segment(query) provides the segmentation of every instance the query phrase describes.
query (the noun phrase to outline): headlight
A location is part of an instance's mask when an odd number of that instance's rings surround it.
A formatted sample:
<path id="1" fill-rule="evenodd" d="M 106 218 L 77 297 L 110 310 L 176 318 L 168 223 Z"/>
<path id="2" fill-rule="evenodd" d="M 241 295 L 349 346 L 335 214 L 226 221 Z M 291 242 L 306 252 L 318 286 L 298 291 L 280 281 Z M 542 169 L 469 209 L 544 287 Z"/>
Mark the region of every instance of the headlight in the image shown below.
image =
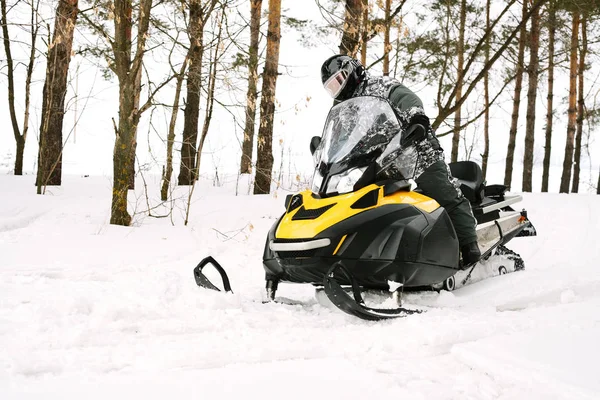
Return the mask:
<path id="1" fill-rule="evenodd" d="M 323 180 L 322 176 L 318 170 L 315 170 L 315 171 L 312 182 L 311 189 L 313 193 L 319 193 L 322 185 Z"/>
<path id="2" fill-rule="evenodd" d="M 346 193 L 352 192 L 355 184 L 361 178 L 363 174 L 367 167 L 361 168 L 354 168 L 333 176 L 330 179 L 327 186 L 327 193 L 331 193 L 336 192 L 341 194 Z"/>

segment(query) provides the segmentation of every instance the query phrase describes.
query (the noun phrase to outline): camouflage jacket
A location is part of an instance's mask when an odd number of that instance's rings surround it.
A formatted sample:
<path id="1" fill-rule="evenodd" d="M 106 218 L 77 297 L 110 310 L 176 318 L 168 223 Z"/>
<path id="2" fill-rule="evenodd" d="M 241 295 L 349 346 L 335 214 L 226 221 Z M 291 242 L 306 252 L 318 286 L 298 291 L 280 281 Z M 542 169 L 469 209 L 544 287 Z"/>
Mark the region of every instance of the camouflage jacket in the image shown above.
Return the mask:
<path id="1" fill-rule="evenodd" d="M 395 110 L 403 129 L 407 128 L 412 118 L 418 115 L 426 116 L 424 111 L 423 104 L 419 97 L 412 91 L 395 79 L 388 77 L 374 77 L 368 76 L 358 87 L 352 97 L 363 96 L 374 96 L 388 99 L 395 108 Z M 427 138 L 422 141 L 415 144 L 418 156 L 414 179 L 418 178 L 424 171 L 437 161 L 444 160 L 444 153 L 434 132 L 429 123 L 427 127 Z"/>

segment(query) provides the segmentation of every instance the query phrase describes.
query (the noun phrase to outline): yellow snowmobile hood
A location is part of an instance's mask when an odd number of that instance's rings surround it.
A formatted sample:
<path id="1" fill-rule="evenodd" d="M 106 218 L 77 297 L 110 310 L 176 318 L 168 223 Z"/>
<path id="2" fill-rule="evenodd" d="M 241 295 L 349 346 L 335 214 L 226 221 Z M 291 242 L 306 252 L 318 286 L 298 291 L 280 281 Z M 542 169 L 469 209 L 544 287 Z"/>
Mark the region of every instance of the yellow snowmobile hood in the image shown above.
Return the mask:
<path id="1" fill-rule="evenodd" d="M 328 228 L 350 217 L 384 205 L 399 204 L 409 204 L 429 213 L 440 207 L 436 201 L 422 194 L 411 191 L 400 191 L 384 196 L 383 186 L 372 184 L 354 192 L 325 198 L 316 198 L 311 191 L 307 190 L 296 195 L 302 198 L 301 206 L 293 207 L 296 202 L 291 201 L 275 233 L 276 239 L 307 239 L 312 238 Z M 364 197 L 369 199 L 363 205 L 357 206 Z"/>

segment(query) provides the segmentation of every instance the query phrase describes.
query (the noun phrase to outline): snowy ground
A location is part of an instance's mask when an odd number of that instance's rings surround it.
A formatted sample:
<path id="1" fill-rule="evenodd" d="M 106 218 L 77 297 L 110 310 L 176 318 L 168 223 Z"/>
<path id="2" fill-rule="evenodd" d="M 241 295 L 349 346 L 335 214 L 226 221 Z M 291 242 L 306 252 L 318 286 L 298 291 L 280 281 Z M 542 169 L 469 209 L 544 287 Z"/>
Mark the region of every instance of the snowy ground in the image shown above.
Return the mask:
<path id="1" fill-rule="evenodd" d="M 36 196 L 32 176 L 19 177 L 0 175 L 0 399 L 219 398 L 332 398 L 357 399 L 385 397 L 420 399 L 599 399 L 600 395 L 598 360 L 600 356 L 600 249 L 597 238 L 600 228 L 600 195 L 528 194 L 523 203 L 539 233 L 537 238 L 517 238 L 508 246 L 523 256 L 527 270 L 491 279 L 453 292 L 411 294 L 407 300 L 428 312 L 403 319 L 376 323 L 362 321 L 315 302 L 312 289 L 301 285 L 281 285 L 278 294 L 299 304 L 262 304 L 264 279 L 261 261 L 265 234 L 283 208 L 284 191 L 275 196 L 235 196 L 235 188 L 215 188 L 205 181 L 195 192 L 189 227 L 182 224 L 184 189 L 177 192 L 173 219 L 136 216 L 133 229 L 108 225 L 111 182 L 108 178 L 65 177 L 63 188 L 52 188 L 47 196 Z M 228 269 L 235 295 L 202 290 L 195 285 L 191 272 L 197 262 L 210 253 Z M 132 202 L 139 212 L 146 207 L 141 180 Z M 148 181 L 153 198 L 157 196 L 156 182 Z"/>

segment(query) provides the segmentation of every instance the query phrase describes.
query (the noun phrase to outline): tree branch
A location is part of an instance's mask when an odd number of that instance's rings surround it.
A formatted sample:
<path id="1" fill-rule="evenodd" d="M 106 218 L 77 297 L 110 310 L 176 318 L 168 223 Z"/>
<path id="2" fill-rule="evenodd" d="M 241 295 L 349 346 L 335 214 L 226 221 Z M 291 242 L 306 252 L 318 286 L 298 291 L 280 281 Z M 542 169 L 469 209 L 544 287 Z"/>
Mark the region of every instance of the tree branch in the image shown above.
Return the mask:
<path id="1" fill-rule="evenodd" d="M 477 84 L 489 70 L 512 42 L 517 34 L 520 30 L 523 24 L 526 24 L 535 10 L 541 7 L 547 0 L 537 0 L 531 7 L 523 20 L 514 28 L 512 32 L 502 45 L 484 66 L 475 78 L 470 83 L 463 96 L 452 106 L 450 106 L 456 94 L 456 86 L 450 95 L 446 104 L 443 108 L 440 108 L 440 112 L 433 123 L 432 126 L 434 130 L 441 125 L 441 122 L 449 115 L 456 111 L 466 100 Z M 484 37 L 490 33 L 494 25 L 492 25 Z"/>

